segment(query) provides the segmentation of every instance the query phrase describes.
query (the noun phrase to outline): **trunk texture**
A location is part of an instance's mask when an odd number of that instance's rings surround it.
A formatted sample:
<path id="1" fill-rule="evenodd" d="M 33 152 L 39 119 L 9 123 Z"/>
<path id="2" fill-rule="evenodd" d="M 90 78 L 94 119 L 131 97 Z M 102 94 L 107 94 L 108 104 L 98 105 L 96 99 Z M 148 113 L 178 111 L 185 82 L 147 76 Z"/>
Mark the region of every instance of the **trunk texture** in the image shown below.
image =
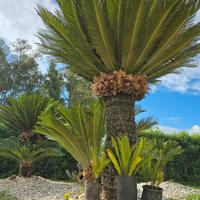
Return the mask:
<path id="1" fill-rule="evenodd" d="M 31 163 L 27 162 L 22 162 L 21 164 L 20 162 L 19 172 L 19 176 L 26 177 L 30 177 L 31 175 L 31 165 L 32 167 Z"/>
<path id="2" fill-rule="evenodd" d="M 106 148 L 109 148 L 114 149 L 112 148 L 111 139 L 113 137 L 119 137 L 125 135 L 129 137 L 131 145 L 132 144 L 134 144 L 136 140 L 135 133 L 135 127 L 134 100 L 132 96 L 131 95 L 119 94 L 119 95 L 107 97 L 104 97 L 105 105 L 106 119 L 107 133 Z M 115 200 L 117 199 L 116 194 L 116 172 L 112 164 L 110 164 L 104 171 L 102 175 L 102 178 L 103 192 L 102 196 L 104 200 Z"/>

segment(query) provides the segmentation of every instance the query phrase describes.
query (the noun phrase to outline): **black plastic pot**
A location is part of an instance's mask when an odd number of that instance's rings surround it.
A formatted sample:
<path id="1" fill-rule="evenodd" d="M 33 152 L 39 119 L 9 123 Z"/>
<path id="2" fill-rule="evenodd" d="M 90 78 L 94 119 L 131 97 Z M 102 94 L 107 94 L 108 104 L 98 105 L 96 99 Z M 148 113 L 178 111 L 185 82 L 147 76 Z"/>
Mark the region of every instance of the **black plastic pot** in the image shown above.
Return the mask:
<path id="1" fill-rule="evenodd" d="M 101 186 L 99 183 L 89 182 L 91 183 L 87 183 L 86 188 L 86 200 L 100 200 Z"/>
<path id="2" fill-rule="evenodd" d="M 162 188 L 149 185 L 144 185 L 143 187 L 143 191 L 141 199 L 144 200 L 162 200 L 163 198 L 163 190 Z"/>
<path id="3" fill-rule="evenodd" d="M 137 200 L 137 181 L 135 176 L 118 176 L 117 179 L 117 200 Z"/>

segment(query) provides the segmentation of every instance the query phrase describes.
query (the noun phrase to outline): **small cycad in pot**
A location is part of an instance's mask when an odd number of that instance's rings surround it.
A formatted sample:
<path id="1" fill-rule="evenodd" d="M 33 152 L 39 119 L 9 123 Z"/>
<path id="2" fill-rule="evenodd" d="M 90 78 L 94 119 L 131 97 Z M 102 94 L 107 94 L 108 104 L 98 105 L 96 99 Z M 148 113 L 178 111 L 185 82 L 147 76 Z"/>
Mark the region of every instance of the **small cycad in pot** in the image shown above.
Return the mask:
<path id="1" fill-rule="evenodd" d="M 148 161 L 148 163 L 142 167 L 142 172 L 145 177 L 151 181 L 151 185 L 144 185 L 143 187 L 142 200 L 162 200 L 163 198 L 163 190 L 160 186 L 160 185 L 164 180 L 164 168 L 170 160 L 172 160 L 174 157 L 182 152 L 181 148 L 176 141 L 171 141 L 155 140 L 157 139 L 153 140 L 153 148 L 151 153 L 151 157 Z"/>
<path id="2" fill-rule="evenodd" d="M 137 187 L 136 174 L 144 162 L 143 152 L 142 152 L 145 145 L 146 141 L 145 139 L 141 139 L 140 142 L 139 142 L 131 147 L 129 140 L 127 136 L 124 136 L 118 139 L 112 138 L 112 144 L 114 149 L 114 153 L 111 149 L 107 149 L 107 151 L 108 155 L 119 175 L 116 180 L 117 182 L 117 200 L 137 200 Z"/>
<path id="3" fill-rule="evenodd" d="M 105 135 L 105 124 L 104 105 L 97 101 L 93 101 L 90 105 L 86 106 L 80 104 L 72 106 L 69 109 L 62 105 L 59 105 L 54 112 L 50 112 L 41 116 L 38 125 L 35 129 L 35 132 L 46 135 L 51 139 L 58 142 L 67 151 L 79 162 L 83 170 L 78 177 L 79 182 L 86 186 L 86 200 L 100 200 L 101 185 L 99 179 L 101 173 L 108 163 L 109 162 L 106 158 L 104 151 L 103 143 Z"/>
<path id="4" fill-rule="evenodd" d="M 86 189 L 86 200 L 99 200 L 100 198 L 101 190 L 100 177 L 102 172 L 107 165 L 108 165 L 109 161 L 110 160 L 107 160 L 106 156 L 103 150 L 100 151 L 96 148 L 92 148 L 91 151 L 92 158 L 91 161 L 91 179 L 87 180 L 86 181 L 87 186 Z"/>

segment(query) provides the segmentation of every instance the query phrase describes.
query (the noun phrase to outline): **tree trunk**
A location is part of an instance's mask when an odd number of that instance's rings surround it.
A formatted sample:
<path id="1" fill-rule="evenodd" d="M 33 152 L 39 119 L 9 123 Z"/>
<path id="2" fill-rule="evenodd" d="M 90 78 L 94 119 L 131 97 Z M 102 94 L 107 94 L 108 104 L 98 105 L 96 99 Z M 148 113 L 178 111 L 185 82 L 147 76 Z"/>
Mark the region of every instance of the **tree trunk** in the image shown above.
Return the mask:
<path id="1" fill-rule="evenodd" d="M 19 176 L 26 177 L 30 177 L 31 175 L 31 166 L 32 166 L 30 162 L 22 162 L 21 164 L 20 162 L 19 171 Z"/>
<path id="2" fill-rule="evenodd" d="M 107 133 L 106 148 L 109 148 L 114 149 L 112 148 L 111 139 L 113 137 L 119 137 L 125 135 L 129 137 L 131 145 L 132 144 L 134 144 L 136 140 L 135 133 L 135 127 L 134 100 L 132 96 L 131 95 L 119 94 L 119 95 L 107 97 L 104 97 L 105 105 L 106 119 Z M 104 171 L 102 175 L 103 192 L 103 196 L 102 194 L 104 200 L 116 200 L 116 182 L 115 178 L 117 174 L 112 164 L 110 164 Z"/>

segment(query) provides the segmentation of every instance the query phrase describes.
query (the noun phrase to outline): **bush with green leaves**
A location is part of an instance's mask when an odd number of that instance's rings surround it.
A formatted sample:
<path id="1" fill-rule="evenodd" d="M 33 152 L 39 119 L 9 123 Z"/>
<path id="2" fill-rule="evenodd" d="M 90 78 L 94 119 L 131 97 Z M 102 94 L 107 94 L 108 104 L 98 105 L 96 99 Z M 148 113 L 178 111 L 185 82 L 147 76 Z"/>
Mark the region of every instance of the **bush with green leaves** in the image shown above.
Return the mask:
<path id="1" fill-rule="evenodd" d="M 20 200 L 18 198 L 10 194 L 9 191 L 8 191 L 2 190 L 4 191 L 0 191 L 0 200 Z"/>
<path id="2" fill-rule="evenodd" d="M 16 161 L 19 165 L 19 175 L 22 176 L 27 177 L 31 175 L 31 173 L 32 163 L 33 163 L 39 160 L 49 157 L 63 156 L 62 152 L 56 149 L 50 148 L 42 147 L 38 145 L 26 144 L 21 144 L 15 140 L 5 139 L 0 141 L 0 157 L 3 158 L 8 158 L 8 159 Z"/>
<path id="3" fill-rule="evenodd" d="M 186 198 L 186 200 L 200 200 L 200 194 L 190 194 L 192 195 L 188 195 Z"/>
<path id="4" fill-rule="evenodd" d="M 36 161 L 32 166 L 32 174 L 44 177 L 53 180 L 66 180 L 74 178 L 72 177 L 72 173 L 78 173 L 77 162 L 69 153 L 62 149 L 61 151 L 63 152 L 64 156 L 62 157 L 51 157 Z M 0 158 L 0 179 L 2 178 L 6 178 L 10 176 L 18 174 L 19 168 L 19 166 L 17 162 L 6 158 Z M 2 124 L 0 124 L 0 141 L 7 138 L 8 139 L 13 136 L 17 137 L 19 133 L 8 128 Z M 47 146 L 51 148 L 59 149 L 59 146 L 54 142 L 47 140 L 45 140 L 46 147 Z M 68 173 L 65 173 L 67 169 Z M 44 141 L 42 144 L 44 145 Z"/>
<path id="5" fill-rule="evenodd" d="M 142 167 L 142 174 L 148 178 L 150 179 L 152 187 L 153 186 L 154 186 L 158 187 L 164 180 L 164 169 L 168 162 L 172 160 L 174 157 L 182 152 L 181 148 L 176 141 L 163 141 L 158 139 L 154 139 L 153 141 L 152 139 L 153 148 L 152 146 L 151 152 L 147 153 L 149 154 L 149 158 L 147 163 Z"/>
<path id="6" fill-rule="evenodd" d="M 142 137 L 144 137 L 148 139 L 158 139 L 163 141 L 163 142 L 171 140 L 172 141 L 178 142 L 182 149 L 182 153 L 176 156 L 176 158 L 171 160 L 167 165 L 165 168 L 165 179 L 168 180 L 173 180 L 173 181 L 194 186 L 199 186 L 200 175 L 199 170 L 200 172 L 200 157 L 199 159 L 200 151 L 200 134 L 195 134 L 191 135 L 187 132 L 175 133 L 166 134 L 159 130 L 149 130 L 139 135 Z M 138 179 L 143 182 L 146 181 L 150 181 L 144 177 L 145 176 L 139 175 Z"/>

